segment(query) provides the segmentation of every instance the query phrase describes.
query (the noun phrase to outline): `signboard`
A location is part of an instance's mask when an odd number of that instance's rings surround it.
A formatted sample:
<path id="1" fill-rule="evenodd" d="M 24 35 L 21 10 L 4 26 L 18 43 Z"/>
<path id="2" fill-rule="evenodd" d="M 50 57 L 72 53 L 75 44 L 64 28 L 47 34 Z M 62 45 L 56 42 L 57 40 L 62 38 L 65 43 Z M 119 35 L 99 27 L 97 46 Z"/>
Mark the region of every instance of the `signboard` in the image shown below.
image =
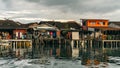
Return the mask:
<path id="1" fill-rule="evenodd" d="M 72 32 L 72 39 L 75 40 L 79 40 L 79 32 Z"/>

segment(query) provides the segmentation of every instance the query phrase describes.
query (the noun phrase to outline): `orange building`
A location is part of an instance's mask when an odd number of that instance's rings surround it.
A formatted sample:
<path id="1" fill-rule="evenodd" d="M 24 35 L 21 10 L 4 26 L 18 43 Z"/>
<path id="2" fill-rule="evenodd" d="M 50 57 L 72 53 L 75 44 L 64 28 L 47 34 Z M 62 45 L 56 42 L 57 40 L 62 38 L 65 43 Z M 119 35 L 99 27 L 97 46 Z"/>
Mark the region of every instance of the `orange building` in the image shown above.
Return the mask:
<path id="1" fill-rule="evenodd" d="M 82 19 L 82 22 L 83 26 L 91 27 L 95 28 L 102 27 L 108 27 L 108 20 L 102 19 Z"/>

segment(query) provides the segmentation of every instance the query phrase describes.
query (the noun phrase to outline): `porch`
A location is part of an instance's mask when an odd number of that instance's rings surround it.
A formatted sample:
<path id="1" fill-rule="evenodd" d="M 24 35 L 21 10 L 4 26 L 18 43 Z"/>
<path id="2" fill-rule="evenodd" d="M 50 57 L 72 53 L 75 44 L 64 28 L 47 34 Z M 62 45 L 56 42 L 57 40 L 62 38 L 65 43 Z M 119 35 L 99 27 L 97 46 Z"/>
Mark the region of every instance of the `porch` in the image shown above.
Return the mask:
<path id="1" fill-rule="evenodd" d="M 32 40 L 24 39 L 25 40 L 17 39 L 13 39 L 5 40 L 7 39 L 3 39 L 1 40 L 0 41 L 0 56 L 13 56 L 17 57 L 20 56 L 24 56 L 25 53 L 33 51 L 32 50 Z"/>

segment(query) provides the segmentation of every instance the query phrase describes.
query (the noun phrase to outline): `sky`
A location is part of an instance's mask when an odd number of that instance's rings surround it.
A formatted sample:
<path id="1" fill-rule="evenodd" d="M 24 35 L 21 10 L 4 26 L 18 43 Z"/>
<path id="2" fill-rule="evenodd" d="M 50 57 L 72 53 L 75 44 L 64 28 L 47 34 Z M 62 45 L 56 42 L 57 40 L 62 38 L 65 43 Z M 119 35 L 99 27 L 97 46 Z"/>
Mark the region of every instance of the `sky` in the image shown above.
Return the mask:
<path id="1" fill-rule="evenodd" d="M 81 18 L 82 19 L 107 19 L 111 21 L 120 21 L 119 19 L 120 17 L 120 0 L 114 1 L 116 0 L 0 0 L 0 19 L 10 19 L 16 21 L 18 21 L 22 23 L 36 22 L 43 21 L 69 21 L 73 20 L 79 22 Z"/>

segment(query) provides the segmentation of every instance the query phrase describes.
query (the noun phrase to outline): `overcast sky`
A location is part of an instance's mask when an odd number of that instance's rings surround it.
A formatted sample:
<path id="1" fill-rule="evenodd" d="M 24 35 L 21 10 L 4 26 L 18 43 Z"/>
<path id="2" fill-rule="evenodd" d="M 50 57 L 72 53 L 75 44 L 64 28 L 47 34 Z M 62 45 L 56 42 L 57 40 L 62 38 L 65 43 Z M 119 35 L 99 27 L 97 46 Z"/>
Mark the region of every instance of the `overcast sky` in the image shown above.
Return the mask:
<path id="1" fill-rule="evenodd" d="M 79 19 L 83 18 L 87 18 L 88 20 L 88 18 L 92 19 L 90 18 L 101 19 L 108 19 L 112 21 L 120 21 L 120 0 L 0 0 L 0 19 L 2 19 L 6 18 L 11 19 L 17 21 L 19 21 L 23 23 L 27 23 L 35 21 L 38 22 L 42 20 L 72 20 L 79 21 Z"/>

